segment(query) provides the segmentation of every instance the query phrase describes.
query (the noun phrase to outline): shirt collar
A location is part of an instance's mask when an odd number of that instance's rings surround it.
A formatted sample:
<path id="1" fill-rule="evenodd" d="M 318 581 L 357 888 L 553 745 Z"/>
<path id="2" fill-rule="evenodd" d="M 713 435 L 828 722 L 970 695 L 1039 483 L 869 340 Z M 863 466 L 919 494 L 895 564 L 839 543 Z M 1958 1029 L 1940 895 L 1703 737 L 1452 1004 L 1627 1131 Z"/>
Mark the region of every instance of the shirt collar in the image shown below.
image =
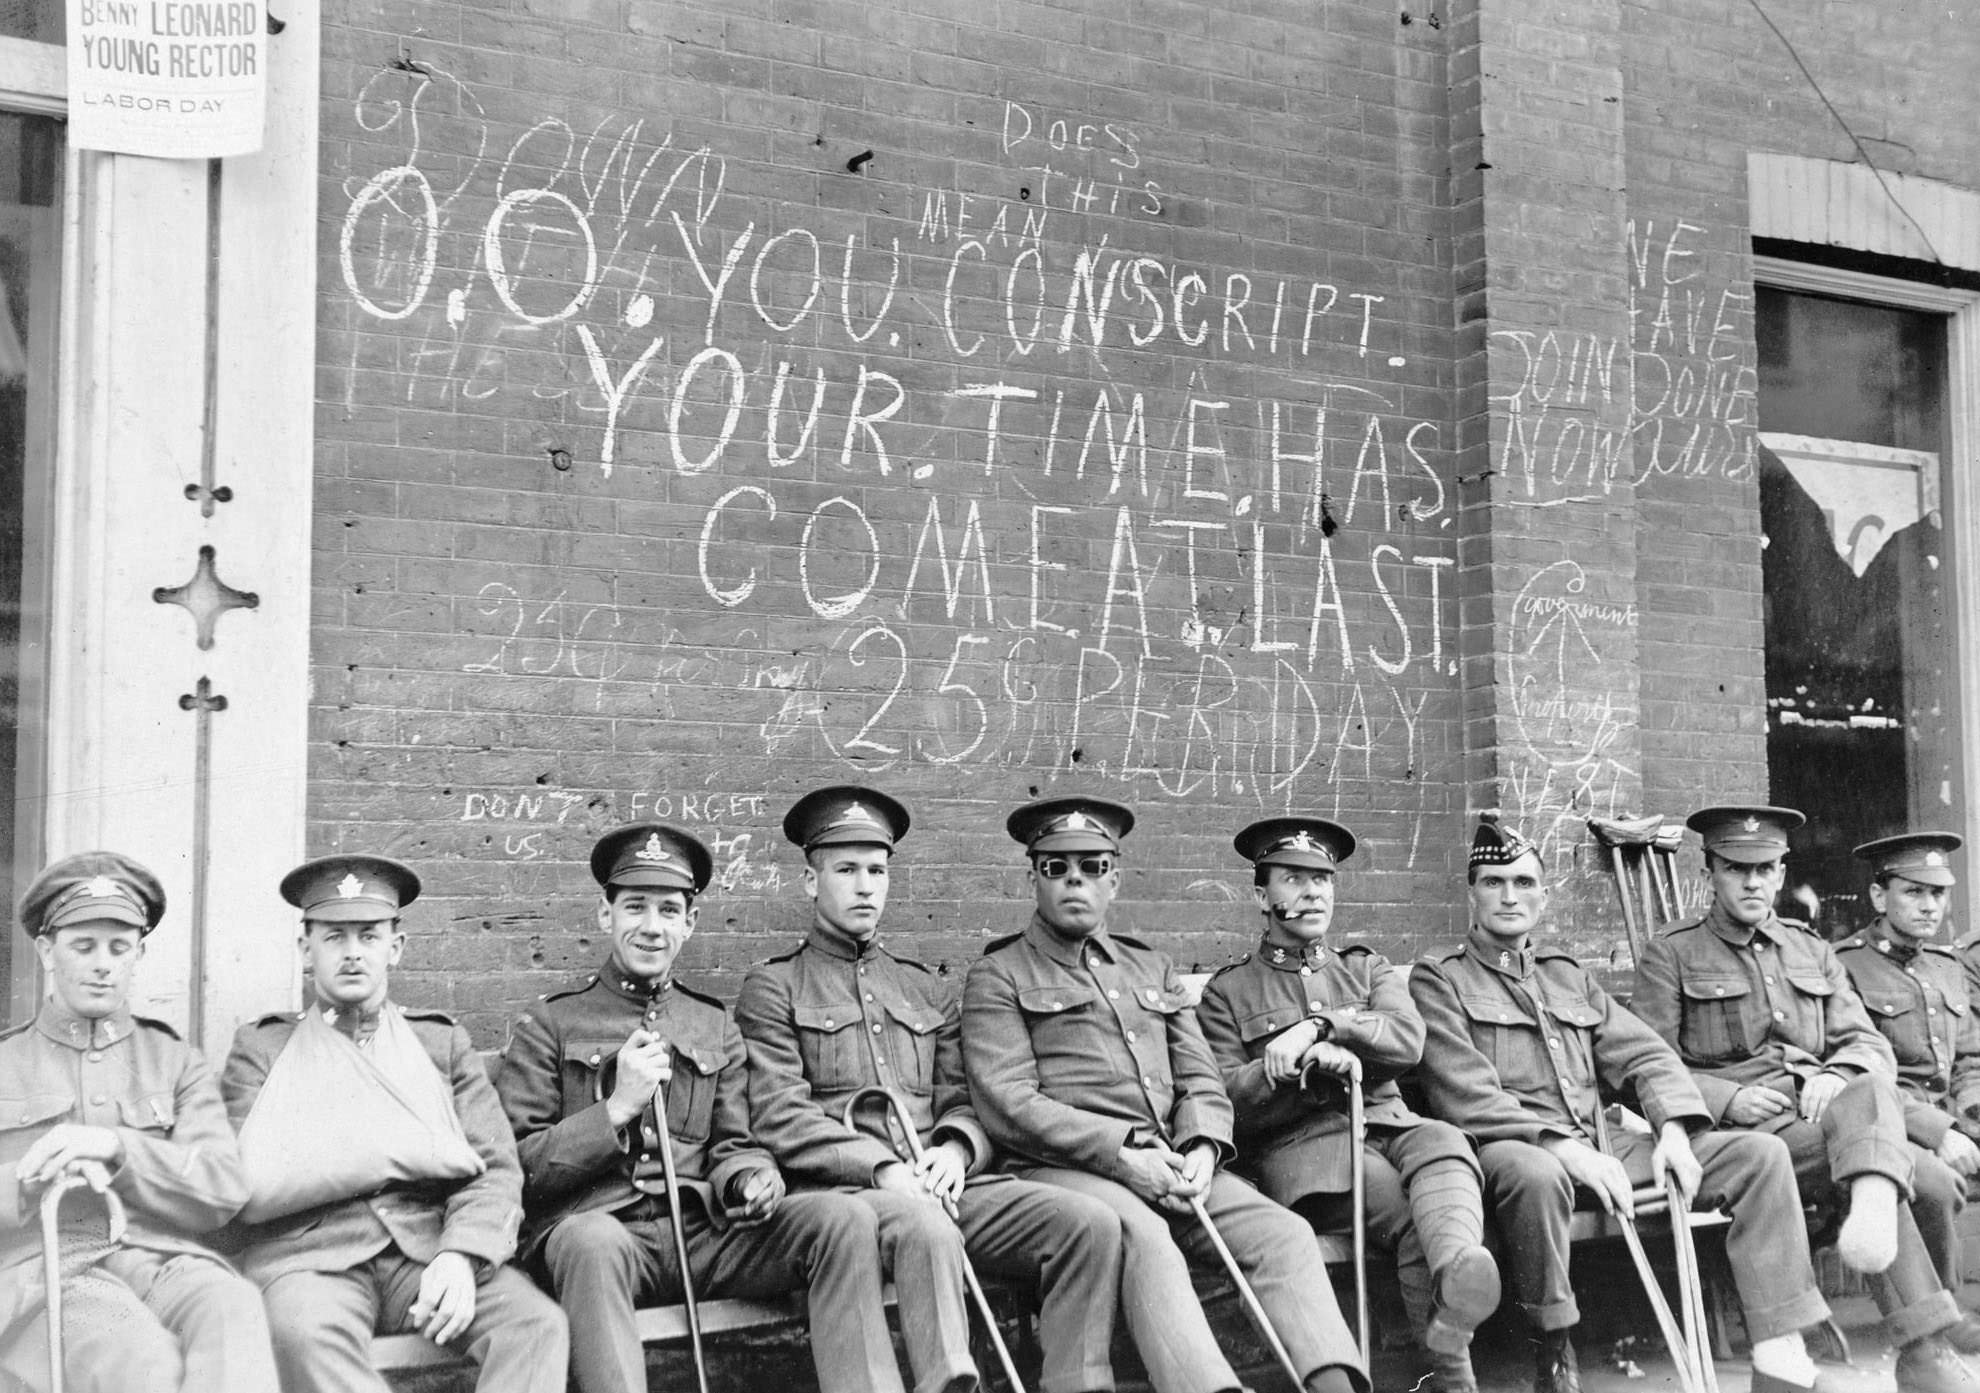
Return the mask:
<path id="1" fill-rule="evenodd" d="M 671 976 L 662 977 L 656 981 L 632 976 L 623 972 L 614 958 L 608 955 L 607 961 L 600 969 L 598 979 L 606 988 L 622 998 L 644 1004 L 669 992 L 672 986 Z"/>
<path id="2" fill-rule="evenodd" d="M 1302 968 L 1317 969 L 1321 964 L 1325 950 L 1324 939 L 1298 945 L 1285 945 L 1270 941 L 1269 936 L 1261 939 L 1257 953 L 1258 959 L 1274 970 L 1289 973 L 1299 972 Z"/>
<path id="3" fill-rule="evenodd" d="M 1484 966 L 1498 974 L 1522 981 L 1531 975 L 1535 959 L 1530 939 L 1515 948 L 1507 945 L 1501 940 L 1474 927 L 1466 938 L 1466 952 Z"/>
<path id="4" fill-rule="evenodd" d="M 1748 926 L 1735 921 L 1715 899 L 1706 916 L 1705 923 L 1716 935 L 1729 944 L 1742 947 L 1750 944 L 1755 937 L 1764 936 L 1778 946 L 1785 941 L 1785 928 L 1771 912 L 1758 926 Z"/>
<path id="5" fill-rule="evenodd" d="M 1910 965 L 1918 956 L 1922 947 L 1921 943 L 1907 936 L 1892 932 L 1884 916 L 1880 916 L 1866 932 L 1866 936 L 1879 953 L 1901 965 Z"/>
<path id="6" fill-rule="evenodd" d="M 806 937 L 806 945 L 840 960 L 853 961 L 875 957 L 880 952 L 878 933 L 863 940 L 855 938 L 821 922 L 815 920 Z"/>
<path id="7" fill-rule="evenodd" d="M 1069 967 L 1079 967 L 1089 955 L 1096 954 L 1110 963 L 1118 960 L 1119 952 L 1104 928 L 1083 939 L 1070 940 L 1055 932 L 1035 911 L 1024 933 L 1027 943 L 1054 961 Z"/>
<path id="8" fill-rule="evenodd" d="M 128 1038 L 134 1031 L 133 1017 L 126 1005 L 109 1015 L 101 1018 L 82 1017 L 57 1000 L 49 999 L 44 1002 L 35 1022 L 37 1031 L 54 1042 L 76 1049 L 95 1049 Z"/>
<path id="9" fill-rule="evenodd" d="M 361 1006 L 348 1008 L 317 1000 L 310 1007 L 333 1029 L 360 1045 L 366 1044 L 376 1032 L 380 1019 L 390 1004 L 387 998 L 375 1008 L 368 1010 Z"/>

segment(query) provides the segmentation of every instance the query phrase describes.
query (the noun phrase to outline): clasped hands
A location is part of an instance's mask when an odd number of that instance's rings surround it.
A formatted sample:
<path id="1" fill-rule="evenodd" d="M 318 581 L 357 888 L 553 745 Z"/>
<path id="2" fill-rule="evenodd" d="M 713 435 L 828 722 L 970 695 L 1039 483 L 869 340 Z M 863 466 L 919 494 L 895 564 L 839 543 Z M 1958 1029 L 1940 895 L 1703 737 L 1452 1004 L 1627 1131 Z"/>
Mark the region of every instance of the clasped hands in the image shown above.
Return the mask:
<path id="1" fill-rule="evenodd" d="M 1213 1143 L 1200 1141 L 1181 1154 L 1161 1144 L 1123 1146 L 1117 1154 L 1120 1181 L 1145 1201 L 1172 1212 L 1188 1213 L 1192 1202 L 1206 1193 L 1214 1176 L 1217 1152 Z"/>
<path id="2" fill-rule="evenodd" d="M 1343 1077 L 1350 1076 L 1358 1067 L 1357 1057 L 1345 1047 L 1320 1039 L 1325 1025 L 1319 1018 L 1310 1018 L 1286 1029 L 1269 1041 L 1260 1058 L 1267 1080 L 1276 1085 L 1299 1082 L 1308 1066 Z"/>

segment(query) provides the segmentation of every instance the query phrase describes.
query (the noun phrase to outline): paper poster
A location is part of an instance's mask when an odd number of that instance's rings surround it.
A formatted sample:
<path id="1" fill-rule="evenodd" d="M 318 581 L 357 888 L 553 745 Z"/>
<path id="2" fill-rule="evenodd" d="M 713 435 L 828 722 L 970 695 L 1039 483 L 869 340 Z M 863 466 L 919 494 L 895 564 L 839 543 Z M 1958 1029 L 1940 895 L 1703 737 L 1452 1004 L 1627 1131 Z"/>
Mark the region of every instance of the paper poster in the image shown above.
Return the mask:
<path id="1" fill-rule="evenodd" d="M 67 0 L 68 140 L 73 147 L 167 158 L 207 158 L 245 154 L 259 149 L 263 138 L 267 41 L 264 5 L 257 0 Z"/>

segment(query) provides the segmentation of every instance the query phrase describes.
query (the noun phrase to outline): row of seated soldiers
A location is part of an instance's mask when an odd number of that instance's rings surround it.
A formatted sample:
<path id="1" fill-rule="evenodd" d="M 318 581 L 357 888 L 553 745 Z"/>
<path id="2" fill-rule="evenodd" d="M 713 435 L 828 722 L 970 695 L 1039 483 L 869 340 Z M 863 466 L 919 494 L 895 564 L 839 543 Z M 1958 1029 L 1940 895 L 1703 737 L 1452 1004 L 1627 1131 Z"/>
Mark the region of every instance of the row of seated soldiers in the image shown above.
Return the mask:
<path id="1" fill-rule="evenodd" d="M 1399 1284 L 1435 1388 L 1475 1390 L 1469 1340 L 1507 1288 L 1534 1333 L 1538 1390 L 1577 1389 L 1567 1227 L 1577 1203 L 1627 1211 L 1637 1185 L 1668 1175 L 1694 1203 L 1728 1210 L 1727 1253 L 1751 1339 L 1754 1393 L 1818 1387 L 1802 1332 L 1829 1315 L 1812 1270 L 1804 1206 L 1827 1216 L 1844 1262 L 1865 1274 L 1895 1346 L 1899 1389 L 1976 1393 L 1980 1322 L 1959 1310 L 1955 1217 L 1980 1156 L 1980 1017 L 1943 929 L 1955 836 L 1920 832 L 1866 845 L 1877 922 L 1839 950 L 1773 911 L 1797 812 L 1717 807 L 1696 814 L 1713 904 L 1646 950 L 1628 1010 L 1540 934 L 1549 898 L 1541 855 L 1516 828 L 1483 818 L 1468 852 L 1469 932 L 1462 947 L 1401 972 L 1363 944 L 1329 945 L 1338 873 L 1356 837 L 1325 818 L 1273 817 L 1237 834 L 1264 927 L 1257 950 L 1212 976 L 1196 1006 L 1167 956 L 1107 927 L 1133 812 L 1101 798 L 1048 798 L 1012 812 L 1007 829 L 1027 850 L 1036 910 L 1022 932 L 992 942 L 961 984 L 888 950 L 878 932 L 908 811 L 880 790 L 839 785 L 807 795 L 785 817 L 815 914 L 802 945 L 749 971 L 733 1011 L 674 978 L 713 864 L 691 833 L 651 822 L 609 832 L 590 855 L 608 954 L 598 973 L 540 999 L 516 1022 L 492 1081 L 462 1027 L 389 998 L 417 876 L 382 856 L 338 855 L 299 866 L 280 887 L 301 912 L 309 1005 L 242 1026 L 219 1078 L 166 1025 L 130 1014 L 132 974 L 166 903 L 155 876 L 115 852 L 67 857 L 38 876 L 20 908 L 50 988 L 36 1020 L 0 1039 L 0 1376 L 49 1387 L 46 1268 L 58 1271 L 67 1387 L 79 1390 L 381 1390 L 369 1353 L 373 1333 L 416 1330 L 479 1361 L 481 1389 L 623 1393 L 647 1386 L 634 1307 L 681 1298 L 683 1259 L 701 1297 L 806 1291 L 817 1380 L 824 1393 L 903 1390 L 881 1300 L 890 1275 L 915 1393 L 975 1388 L 961 1263 L 1032 1291 L 1039 1305 L 1043 1393 L 1111 1389 L 1112 1322 L 1120 1314 L 1158 1393 L 1215 1393 L 1239 1384 L 1206 1321 L 1188 1271 L 1211 1260 L 1205 1213 L 1236 1256 L 1308 1390 L 1368 1390 L 1368 1371 L 1335 1301 L 1313 1233 L 1346 1223 L 1349 1133 L 1338 1078 L 1366 1080 L 1366 1220 L 1398 1262 Z M 105 1198 L 62 1208 L 52 1265 L 35 1222 L 42 1195 L 69 1179 Z M 918 1145 L 898 1149 L 886 1114 L 851 1106 L 875 1086 L 897 1099 Z M 1603 1097 L 1628 1095 L 1649 1131 L 1610 1125 Z M 1420 1083 L 1422 1114 L 1396 1088 L 1406 1070 Z"/>

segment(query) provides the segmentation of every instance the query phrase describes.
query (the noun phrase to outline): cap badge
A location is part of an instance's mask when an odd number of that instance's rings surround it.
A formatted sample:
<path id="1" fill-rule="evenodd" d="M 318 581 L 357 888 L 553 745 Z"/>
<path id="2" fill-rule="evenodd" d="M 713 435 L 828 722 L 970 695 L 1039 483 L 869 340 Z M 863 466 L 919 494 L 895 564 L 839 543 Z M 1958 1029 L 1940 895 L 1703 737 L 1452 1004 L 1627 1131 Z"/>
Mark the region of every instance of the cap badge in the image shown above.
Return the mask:
<path id="1" fill-rule="evenodd" d="M 1757 818 L 1752 816 L 1748 816 L 1741 825 L 1746 832 L 1751 833 L 1757 833 L 1760 829 L 1760 824 Z"/>
<path id="2" fill-rule="evenodd" d="M 349 900 L 358 898 L 363 892 L 363 882 L 353 873 L 347 873 L 337 884 L 335 888 L 339 899 Z"/>
<path id="3" fill-rule="evenodd" d="M 117 882 L 107 875 L 97 875 L 84 882 L 79 888 L 82 894 L 91 898 L 102 898 L 116 896 L 121 892 Z"/>
<path id="4" fill-rule="evenodd" d="M 657 833 L 651 833 L 645 844 L 635 853 L 635 859 L 649 862 L 658 861 L 663 862 L 673 860 L 672 855 Z"/>
<path id="5" fill-rule="evenodd" d="M 1320 849 L 1306 830 L 1300 830 L 1285 843 L 1286 848 L 1307 852 L 1317 853 Z"/>
<path id="6" fill-rule="evenodd" d="M 1092 830 L 1090 820 L 1078 810 L 1074 810 L 1067 815 L 1061 825 L 1064 830 Z"/>
<path id="7" fill-rule="evenodd" d="M 1924 859 L 1924 864 L 1930 867 L 1943 867 L 1946 863 L 1946 859 L 1943 853 L 1936 850 L 1926 852 Z"/>
<path id="8" fill-rule="evenodd" d="M 878 819 L 860 804 L 855 802 L 848 805 L 843 814 L 843 821 L 854 822 L 877 823 Z"/>

